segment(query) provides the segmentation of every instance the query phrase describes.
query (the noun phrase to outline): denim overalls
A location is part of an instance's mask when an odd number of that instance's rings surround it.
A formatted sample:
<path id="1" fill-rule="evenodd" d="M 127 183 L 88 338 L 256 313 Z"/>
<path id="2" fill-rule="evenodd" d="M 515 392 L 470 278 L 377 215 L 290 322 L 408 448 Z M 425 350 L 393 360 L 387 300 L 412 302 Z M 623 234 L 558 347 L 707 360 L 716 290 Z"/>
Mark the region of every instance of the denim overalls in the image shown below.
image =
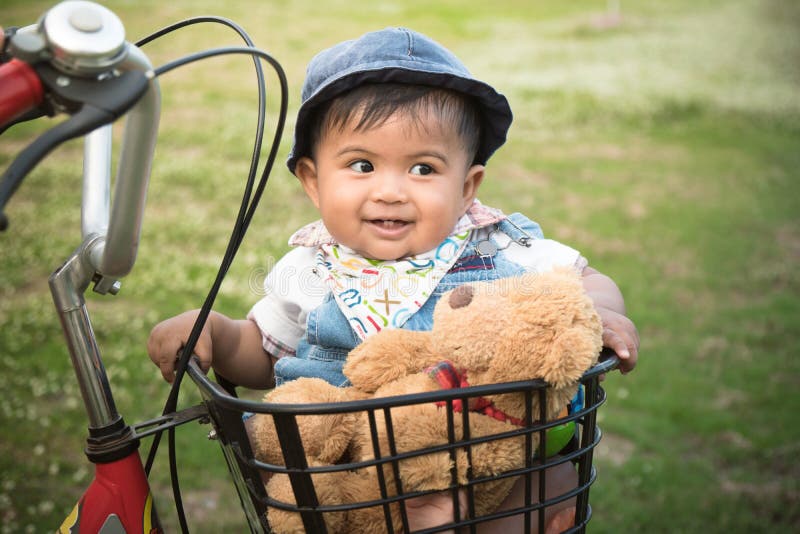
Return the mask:
<path id="1" fill-rule="evenodd" d="M 332 294 L 328 294 L 322 304 L 308 315 L 306 334 L 299 342 L 295 357 L 284 357 L 279 359 L 275 366 L 276 385 L 301 377 L 317 377 L 337 386 L 349 386 L 349 381 L 341 372 L 347 355 L 360 341 L 336 303 Z M 525 272 L 525 268 L 507 259 L 504 250 L 498 250 L 496 246 L 486 246 L 486 240 L 478 241 L 473 237 L 457 261 L 440 282 L 435 291 L 420 309 L 401 327 L 409 330 L 426 331 L 431 330 L 433 321 L 433 310 L 441 294 L 465 282 L 487 281 L 519 275 Z M 540 226 L 517 212 L 496 223 L 497 230 L 522 246 L 530 240 L 543 238 Z"/>

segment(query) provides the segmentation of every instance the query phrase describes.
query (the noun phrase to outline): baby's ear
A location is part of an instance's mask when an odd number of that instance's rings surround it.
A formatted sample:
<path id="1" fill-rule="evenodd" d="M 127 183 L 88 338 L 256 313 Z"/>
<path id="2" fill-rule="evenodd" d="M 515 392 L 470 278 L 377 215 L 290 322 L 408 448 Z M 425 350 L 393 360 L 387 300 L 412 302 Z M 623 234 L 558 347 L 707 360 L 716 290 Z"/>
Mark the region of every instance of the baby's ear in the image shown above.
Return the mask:
<path id="1" fill-rule="evenodd" d="M 315 162 L 310 157 L 303 157 L 298 160 L 294 171 L 308 197 L 312 200 L 316 208 L 319 208 L 319 194 L 317 170 Z"/>
<path id="2" fill-rule="evenodd" d="M 465 179 L 462 192 L 463 203 L 465 212 L 470 207 L 475 199 L 479 187 L 483 180 L 484 176 L 485 166 L 477 164 L 473 164 L 468 170 Z"/>

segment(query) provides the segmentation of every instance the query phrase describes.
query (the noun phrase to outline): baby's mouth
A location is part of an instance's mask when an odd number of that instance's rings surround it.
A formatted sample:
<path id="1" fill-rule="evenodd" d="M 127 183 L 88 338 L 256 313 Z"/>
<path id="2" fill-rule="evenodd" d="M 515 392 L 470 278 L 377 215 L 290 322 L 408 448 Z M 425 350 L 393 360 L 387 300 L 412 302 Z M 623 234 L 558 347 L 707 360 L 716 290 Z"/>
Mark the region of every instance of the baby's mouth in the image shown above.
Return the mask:
<path id="1" fill-rule="evenodd" d="M 392 219 L 373 219 L 369 221 L 370 223 L 384 229 L 390 230 L 397 229 L 401 228 L 409 224 L 407 221 Z"/>

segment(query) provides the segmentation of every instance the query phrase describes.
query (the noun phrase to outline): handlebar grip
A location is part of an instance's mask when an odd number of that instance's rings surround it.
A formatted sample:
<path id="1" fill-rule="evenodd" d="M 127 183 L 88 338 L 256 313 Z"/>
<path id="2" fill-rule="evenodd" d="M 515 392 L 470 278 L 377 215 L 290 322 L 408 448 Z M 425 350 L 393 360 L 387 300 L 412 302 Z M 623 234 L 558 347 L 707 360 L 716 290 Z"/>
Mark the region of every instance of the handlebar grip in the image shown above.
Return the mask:
<path id="1" fill-rule="evenodd" d="M 37 74 L 31 66 L 15 58 L 8 62 L 0 65 L 0 127 L 4 126 L 37 107 L 43 102 L 44 96 L 43 86 Z"/>

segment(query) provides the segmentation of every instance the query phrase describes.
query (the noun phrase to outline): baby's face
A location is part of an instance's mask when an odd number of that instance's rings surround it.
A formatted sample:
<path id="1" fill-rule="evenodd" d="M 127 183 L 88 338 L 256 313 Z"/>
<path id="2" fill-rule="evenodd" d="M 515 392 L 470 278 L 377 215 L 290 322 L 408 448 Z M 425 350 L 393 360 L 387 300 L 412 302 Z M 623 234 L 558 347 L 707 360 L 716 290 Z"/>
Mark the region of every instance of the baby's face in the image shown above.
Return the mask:
<path id="1" fill-rule="evenodd" d="M 473 201 L 484 170 L 483 165 L 473 165 L 457 133 L 444 127 L 433 117 L 414 122 L 399 112 L 380 125 L 365 131 L 354 131 L 355 121 L 341 130 L 334 128 L 324 133 L 317 146 L 314 160 L 303 158 L 298 164 L 296 171 L 306 191 L 319 210 L 326 227 L 338 242 L 371 259 L 392 260 L 423 253 L 433 249 L 447 237 L 456 223 Z"/>

